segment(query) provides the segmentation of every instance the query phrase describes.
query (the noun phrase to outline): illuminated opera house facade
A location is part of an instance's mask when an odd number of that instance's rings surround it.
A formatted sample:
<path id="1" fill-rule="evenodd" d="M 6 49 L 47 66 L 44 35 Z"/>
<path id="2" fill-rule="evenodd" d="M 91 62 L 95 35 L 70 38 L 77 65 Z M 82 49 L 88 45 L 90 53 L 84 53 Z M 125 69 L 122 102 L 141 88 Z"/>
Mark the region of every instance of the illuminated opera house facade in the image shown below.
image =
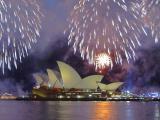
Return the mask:
<path id="1" fill-rule="evenodd" d="M 94 75 L 88 76 L 84 78 L 80 78 L 82 77 L 77 73 L 75 69 L 74 69 L 69 65 L 63 62 L 59 61 L 57 61 L 59 72 L 51 69 L 48 69 L 46 70 L 46 74 L 42 74 L 38 73 L 34 74 L 33 76 L 36 81 L 36 85 L 33 89 L 32 91 L 32 95 L 35 97 L 40 97 L 63 98 L 98 98 L 103 97 L 114 96 L 118 95 L 116 91 L 119 87 L 123 85 L 123 82 L 117 82 L 109 84 L 105 84 L 101 83 L 102 78 L 103 80 L 103 75 Z"/>

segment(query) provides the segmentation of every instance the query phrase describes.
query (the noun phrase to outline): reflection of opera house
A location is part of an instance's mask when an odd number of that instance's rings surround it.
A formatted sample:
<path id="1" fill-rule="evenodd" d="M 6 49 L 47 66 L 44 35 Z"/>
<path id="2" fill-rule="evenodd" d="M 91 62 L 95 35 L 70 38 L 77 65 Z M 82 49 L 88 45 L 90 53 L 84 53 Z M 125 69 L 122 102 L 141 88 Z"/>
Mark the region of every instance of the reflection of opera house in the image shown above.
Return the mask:
<path id="1" fill-rule="evenodd" d="M 54 70 L 48 69 L 47 70 L 47 74 L 35 74 L 33 75 L 37 83 L 35 88 L 32 91 L 34 97 L 40 97 L 67 98 L 92 98 L 90 97 L 96 98 L 103 97 L 107 97 L 107 95 L 112 95 L 116 93 L 115 91 L 124 83 L 120 82 L 113 83 L 106 85 L 107 84 L 102 84 L 101 81 L 103 77 L 102 75 L 94 75 L 88 76 L 84 78 L 81 78 L 79 74 L 70 66 L 65 63 L 59 61 L 57 62 L 59 69 L 60 72 Z"/>

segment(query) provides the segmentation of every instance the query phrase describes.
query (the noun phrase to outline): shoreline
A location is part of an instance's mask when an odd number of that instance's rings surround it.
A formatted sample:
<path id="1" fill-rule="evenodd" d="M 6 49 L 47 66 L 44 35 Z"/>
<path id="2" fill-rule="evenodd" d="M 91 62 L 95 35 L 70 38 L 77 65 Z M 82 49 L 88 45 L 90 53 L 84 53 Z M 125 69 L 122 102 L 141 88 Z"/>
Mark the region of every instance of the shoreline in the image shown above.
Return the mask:
<path id="1" fill-rule="evenodd" d="M 137 102 L 135 101 L 140 102 L 149 102 L 156 101 L 160 102 L 160 98 L 120 98 L 122 99 L 116 98 L 23 98 L 19 97 L 15 99 L 0 99 L 0 101 L 6 100 L 10 100 L 23 101 L 133 101 Z"/>

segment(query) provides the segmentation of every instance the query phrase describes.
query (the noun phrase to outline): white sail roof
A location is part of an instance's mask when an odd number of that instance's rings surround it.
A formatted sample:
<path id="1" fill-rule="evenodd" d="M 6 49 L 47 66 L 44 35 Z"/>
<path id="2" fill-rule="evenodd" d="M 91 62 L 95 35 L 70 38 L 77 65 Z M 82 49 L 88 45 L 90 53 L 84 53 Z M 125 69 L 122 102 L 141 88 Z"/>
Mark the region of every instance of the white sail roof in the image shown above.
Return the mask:
<path id="1" fill-rule="evenodd" d="M 101 81 L 103 77 L 102 75 L 92 75 L 87 77 L 86 76 L 83 80 L 80 76 L 75 69 L 74 69 L 69 65 L 63 62 L 57 61 L 60 71 L 62 77 L 63 83 L 64 88 L 71 88 L 86 89 L 96 89 L 98 87 L 97 83 Z"/>
<path id="2" fill-rule="evenodd" d="M 63 62 L 59 61 L 57 61 L 58 67 L 59 67 L 60 73 L 51 69 L 47 69 L 47 74 L 45 74 L 35 75 L 35 78 L 39 85 L 47 86 L 48 87 L 53 88 L 51 87 L 58 88 L 63 88 L 63 87 L 67 89 L 73 88 L 84 89 L 97 89 L 98 85 L 98 83 L 102 80 L 103 76 L 101 75 L 94 75 L 88 76 L 82 79 L 75 69 L 74 69 L 69 65 Z"/>
<path id="3" fill-rule="evenodd" d="M 102 80 L 103 76 L 101 75 L 93 75 L 83 78 L 80 82 L 79 81 L 75 87 L 81 89 L 97 89 L 98 85 L 98 83 Z"/>
<path id="4" fill-rule="evenodd" d="M 52 70 L 56 76 L 59 81 L 61 85 L 63 85 L 63 81 L 61 75 L 61 73 L 60 72 L 56 70 Z"/>
<path id="5" fill-rule="evenodd" d="M 76 70 L 69 65 L 63 62 L 59 61 L 57 61 L 57 65 L 58 64 L 61 75 L 63 82 L 63 87 L 66 88 L 74 88 L 74 87 L 81 79 L 80 75 L 76 72 Z"/>
<path id="6" fill-rule="evenodd" d="M 100 89 L 110 91 L 114 91 L 118 89 L 119 87 L 123 85 L 123 82 L 116 82 L 108 84 L 98 83 L 98 84 L 100 88 Z"/>
<path id="7" fill-rule="evenodd" d="M 51 69 L 47 69 L 48 76 L 49 80 L 48 83 L 49 87 L 54 88 L 52 87 L 57 88 L 62 88 L 62 85 L 57 77 L 57 76 L 53 70 Z"/>

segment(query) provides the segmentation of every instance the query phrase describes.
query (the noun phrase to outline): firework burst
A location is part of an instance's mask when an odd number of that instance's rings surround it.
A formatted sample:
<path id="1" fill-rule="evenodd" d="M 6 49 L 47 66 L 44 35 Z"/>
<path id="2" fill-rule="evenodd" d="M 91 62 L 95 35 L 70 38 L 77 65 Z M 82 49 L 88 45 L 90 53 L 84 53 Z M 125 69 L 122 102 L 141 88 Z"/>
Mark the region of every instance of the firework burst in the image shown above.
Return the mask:
<path id="1" fill-rule="evenodd" d="M 112 68 L 113 66 L 112 60 L 111 57 L 104 52 L 105 53 L 100 53 L 95 56 L 95 60 L 94 63 L 96 70 L 98 69 L 102 70 L 108 67 Z"/>
<path id="2" fill-rule="evenodd" d="M 141 18 L 145 25 L 147 27 L 151 30 L 151 34 L 155 41 L 156 44 L 159 41 L 160 37 L 160 11 L 159 13 L 160 9 L 160 0 L 141 0 L 137 3 L 133 3 L 132 8 L 133 12 L 141 14 Z"/>
<path id="3" fill-rule="evenodd" d="M 135 60 L 136 56 L 135 51 L 137 47 L 142 45 L 142 43 L 139 38 L 140 38 L 141 33 L 142 34 L 148 35 L 147 34 L 144 27 L 142 22 L 139 19 L 140 15 L 136 13 L 129 9 L 132 4 L 131 0 L 80 0 L 78 4 L 74 6 L 74 8 L 69 19 L 69 29 L 70 33 L 68 37 L 69 41 L 68 43 L 73 46 L 75 53 L 78 49 L 81 53 L 81 57 L 85 59 L 88 59 L 90 63 L 93 63 L 95 54 L 98 51 L 105 51 L 109 56 L 113 51 L 115 55 L 115 63 L 119 63 L 122 64 L 123 60 L 123 55 L 121 54 L 124 54 L 128 62 L 130 62 L 130 60 Z"/>
<path id="4" fill-rule="evenodd" d="M 143 0 L 143 2 L 142 2 L 144 5 L 142 13 L 144 15 L 142 16 L 143 20 L 147 26 L 151 29 L 151 34 L 153 38 L 154 36 L 155 42 L 156 43 L 159 41 L 160 37 L 160 0 Z"/>
<path id="5" fill-rule="evenodd" d="M 41 26 L 41 19 L 42 14 L 40 10 L 39 6 L 36 0 L 0 0 L 0 48 L 0 67 L 1 67 L 4 74 L 5 67 L 6 69 L 7 67 L 10 71 L 12 67 L 12 63 L 17 69 L 17 62 L 21 62 L 24 57 L 28 55 L 28 50 L 31 49 L 32 44 L 37 42 L 37 38 L 39 35 L 40 30 Z"/>

